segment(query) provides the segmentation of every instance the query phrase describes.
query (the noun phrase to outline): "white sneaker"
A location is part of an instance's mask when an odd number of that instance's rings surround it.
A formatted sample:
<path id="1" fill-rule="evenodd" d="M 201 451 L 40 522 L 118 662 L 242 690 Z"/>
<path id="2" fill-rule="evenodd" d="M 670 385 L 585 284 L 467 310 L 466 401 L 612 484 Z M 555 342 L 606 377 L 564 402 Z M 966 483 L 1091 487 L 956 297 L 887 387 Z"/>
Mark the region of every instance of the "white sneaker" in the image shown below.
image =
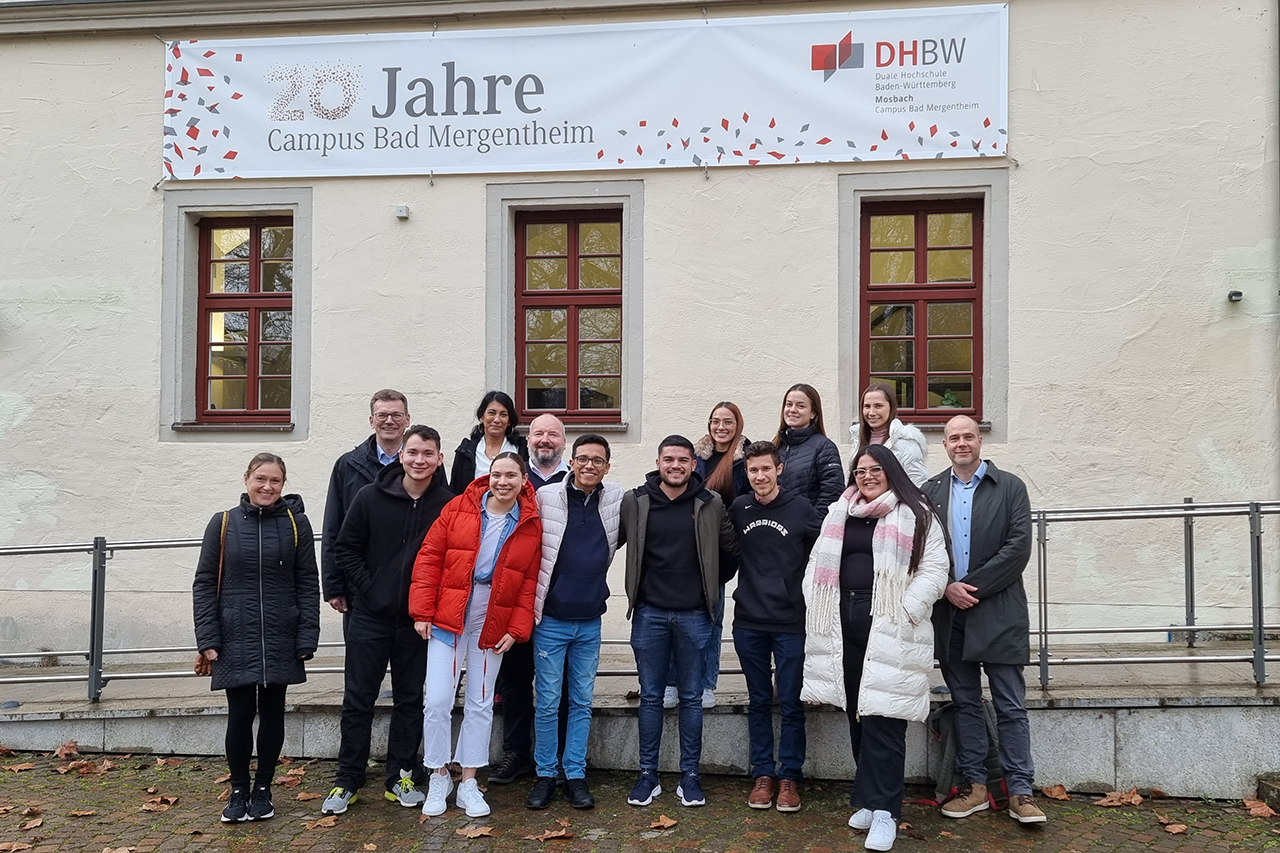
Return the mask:
<path id="1" fill-rule="evenodd" d="M 897 823 L 888 811 L 878 810 L 873 813 L 871 826 L 864 844 L 865 849 L 876 851 L 890 851 L 896 838 Z"/>
<path id="2" fill-rule="evenodd" d="M 667 686 L 664 691 L 663 700 L 663 708 L 669 709 L 677 707 L 679 703 L 677 688 L 673 686 Z"/>
<path id="3" fill-rule="evenodd" d="M 710 689 L 703 689 L 701 701 L 703 709 L 710 709 L 716 707 L 717 702 L 714 690 Z"/>
<path id="4" fill-rule="evenodd" d="M 858 830 L 869 830 L 873 823 L 873 813 L 870 809 L 863 808 L 851 815 L 848 821 L 848 826 L 853 829 Z"/>
<path id="5" fill-rule="evenodd" d="M 422 814 L 428 816 L 437 816 L 443 814 L 447 808 L 447 799 L 453 788 L 452 778 L 446 773 L 431 773 L 426 797 L 422 807 Z"/>
<path id="6" fill-rule="evenodd" d="M 478 786 L 477 781 L 473 778 L 464 780 L 458 786 L 456 797 L 457 806 L 464 809 L 468 817 L 473 818 L 483 817 L 489 815 L 491 810 Z"/>

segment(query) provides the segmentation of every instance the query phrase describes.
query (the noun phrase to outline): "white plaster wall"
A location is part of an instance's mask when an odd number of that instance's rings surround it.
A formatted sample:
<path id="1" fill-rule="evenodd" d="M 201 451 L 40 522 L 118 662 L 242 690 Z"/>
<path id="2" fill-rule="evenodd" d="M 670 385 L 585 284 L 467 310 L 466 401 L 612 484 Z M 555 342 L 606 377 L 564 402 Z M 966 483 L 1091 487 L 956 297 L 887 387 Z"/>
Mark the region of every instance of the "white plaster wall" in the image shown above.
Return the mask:
<path id="1" fill-rule="evenodd" d="M 1270 3 L 1150 0 L 1128 3 L 1015 0 L 1010 9 L 1009 287 L 1007 376 L 1008 418 L 989 437 L 985 455 L 1025 477 L 1036 506 L 1272 498 L 1277 493 L 1276 24 Z M 408 393 L 413 415 L 441 429 L 451 454 L 483 389 L 486 184 L 504 176 L 315 179 L 311 418 L 306 437 L 217 435 L 179 441 L 158 429 L 163 187 L 158 188 L 162 46 L 152 35 L 10 39 L 1 45 L 0 135 L 0 545 L 198 535 L 210 513 L 235 502 L 245 461 L 260 449 L 281 452 L 318 528 L 331 461 L 367 434 L 365 402 L 372 389 L 390 385 Z M 801 380 L 817 385 L 836 412 L 838 315 L 837 229 L 837 177 L 854 171 L 935 170 L 934 164 L 850 164 L 700 171 L 604 172 L 587 178 L 644 180 L 644 417 L 615 446 L 614 478 L 631 486 L 651 467 L 657 440 L 673 430 L 700 436 L 711 403 L 728 396 L 743 408 L 749 437 L 771 437 L 783 388 Z M 1049 547 L 1055 624 L 1171 623 L 1181 616 L 1181 527 L 1175 521 L 1054 528 Z M 88 557 L 0 558 L 0 650 L 83 647 Z M 111 565 L 108 641 L 122 647 L 189 641 L 189 581 L 195 554 L 189 551 L 119 554 Z M 1243 519 L 1196 528 L 1203 600 L 1217 618 L 1242 619 L 1248 553 Z M 1268 545 L 1267 604 L 1277 612 L 1276 552 Z M 625 637 L 621 598 L 611 606 L 607 632 Z M 847 455 L 847 422 L 830 426 Z M 412 207 L 408 223 L 392 217 L 395 203 Z M 931 467 L 946 464 L 935 434 Z M 578 180 L 584 175 L 539 175 L 530 180 Z M 1229 289 L 1243 290 L 1244 302 L 1227 304 Z M 612 586 L 621 593 L 621 556 Z M 340 636 L 330 618 L 325 639 Z"/>

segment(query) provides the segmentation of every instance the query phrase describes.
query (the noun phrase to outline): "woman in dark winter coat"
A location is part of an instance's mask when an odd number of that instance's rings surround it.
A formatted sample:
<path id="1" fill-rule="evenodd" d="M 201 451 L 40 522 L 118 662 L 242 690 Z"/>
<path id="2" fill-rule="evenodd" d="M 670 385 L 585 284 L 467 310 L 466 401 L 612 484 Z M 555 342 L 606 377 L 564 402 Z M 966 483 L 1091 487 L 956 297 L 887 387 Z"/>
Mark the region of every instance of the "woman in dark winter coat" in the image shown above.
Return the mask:
<path id="1" fill-rule="evenodd" d="M 838 448 L 825 434 L 821 400 L 817 390 L 801 382 L 789 388 L 784 397 L 779 428 L 774 443 L 782 453 L 783 469 L 779 477 L 779 487 L 805 496 L 822 515 L 844 490 L 844 479 Z"/>
<path id="2" fill-rule="evenodd" d="M 529 458 L 527 439 L 515 431 L 517 419 L 514 403 L 509 395 L 501 391 L 491 390 L 485 394 L 476 411 L 477 424 L 455 451 L 449 481 L 453 489 L 460 494 L 477 478 L 488 475 L 491 463 L 499 453 L 508 452 L 516 453 L 527 462 Z"/>
<path id="3" fill-rule="evenodd" d="M 214 515 L 206 529 L 193 585 L 194 621 L 198 649 L 212 667 L 211 689 L 227 691 L 228 714 L 225 745 L 233 787 L 221 821 L 228 823 L 274 817 L 270 788 L 284 739 L 285 686 L 307 680 L 303 661 L 313 657 L 319 641 L 319 587 L 313 532 L 299 495 L 280 496 L 285 480 L 285 463 L 277 456 L 265 453 L 254 456 L 244 477 L 246 490 L 236 508 Z M 255 714 L 260 722 L 257 738 L 258 765 L 251 793 L 249 772 Z"/>

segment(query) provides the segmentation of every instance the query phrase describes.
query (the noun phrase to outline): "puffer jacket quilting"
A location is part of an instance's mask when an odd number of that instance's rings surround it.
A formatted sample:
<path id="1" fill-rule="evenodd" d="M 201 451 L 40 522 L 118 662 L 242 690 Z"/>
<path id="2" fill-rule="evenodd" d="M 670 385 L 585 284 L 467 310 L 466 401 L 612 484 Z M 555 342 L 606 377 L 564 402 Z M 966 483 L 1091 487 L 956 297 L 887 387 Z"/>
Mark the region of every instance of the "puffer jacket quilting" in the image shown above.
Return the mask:
<path id="1" fill-rule="evenodd" d="M 778 479 L 781 488 L 803 496 L 811 502 L 819 512 L 825 514 L 829 506 L 838 499 L 845 487 L 845 480 L 838 448 L 830 439 L 818 433 L 813 426 L 800 429 L 788 428 L 781 433 L 779 448 L 784 467 Z"/>
<path id="2" fill-rule="evenodd" d="M 568 522 L 568 477 L 560 481 L 546 485 L 537 491 L 537 502 L 543 528 L 541 557 L 534 606 L 534 616 L 535 624 L 541 621 L 543 608 Z M 602 489 L 598 507 L 609 545 L 608 562 L 611 562 L 618 545 L 620 522 L 620 510 L 624 489 L 616 483 L 602 482 L 598 487 Z"/>

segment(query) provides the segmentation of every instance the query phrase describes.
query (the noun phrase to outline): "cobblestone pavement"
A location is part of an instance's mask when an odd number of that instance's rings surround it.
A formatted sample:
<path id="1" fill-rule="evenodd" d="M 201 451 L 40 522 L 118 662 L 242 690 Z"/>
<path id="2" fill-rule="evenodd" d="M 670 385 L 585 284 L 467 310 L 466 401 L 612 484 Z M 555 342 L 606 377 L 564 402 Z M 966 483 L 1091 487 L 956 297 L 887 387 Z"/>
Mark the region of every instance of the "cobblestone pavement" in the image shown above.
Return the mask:
<path id="1" fill-rule="evenodd" d="M 419 851 L 452 850 L 654 851 L 862 851 L 864 834 L 847 829 L 847 782 L 810 782 L 801 813 L 789 814 L 747 808 L 749 780 L 739 777 L 706 777 L 707 807 L 684 809 L 674 799 L 675 776 L 663 776 L 664 792 L 650 808 L 630 808 L 624 802 L 633 780 L 631 774 L 597 771 L 588 778 L 599 805 L 591 811 L 576 811 L 560 800 L 546 811 L 532 812 L 522 806 L 532 780 L 487 788 L 493 814 L 482 820 L 470 820 L 453 806 L 444 816 L 420 822 L 420 813 L 384 801 L 377 783 L 365 787 L 366 796 L 326 827 L 318 825 L 320 796 L 330 787 L 334 763 L 293 761 L 279 770 L 279 779 L 297 780 L 296 787 L 275 786 L 275 819 L 226 827 L 219 823 L 225 770 L 219 759 L 142 756 L 56 756 L 16 753 L 0 759 L 0 850 L 152 853 L 156 851 Z M 954 851 L 1073 853 L 1280 851 L 1280 818 L 1252 818 L 1240 803 L 1150 799 L 1136 807 L 1100 808 L 1086 795 L 1067 802 L 1041 801 L 1050 821 L 1041 827 L 1023 827 L 999 812 L 986 812 L 961 821 L 946 820 L 928 805 L 907 805 L 895 852 Z M 529 840 L 525 837 L 563 829 L 572 839 Z M 1166 833 L 1160 818 L 1187 825 L 1184 834 Z M 663 814 L 677 822 L 667 829 L 651 827 Z M 468 838 L 460 832 L 484 827 L 491 834 Z M 380 768 L 370 768 L 370 780 L 381 779 Z"/>

